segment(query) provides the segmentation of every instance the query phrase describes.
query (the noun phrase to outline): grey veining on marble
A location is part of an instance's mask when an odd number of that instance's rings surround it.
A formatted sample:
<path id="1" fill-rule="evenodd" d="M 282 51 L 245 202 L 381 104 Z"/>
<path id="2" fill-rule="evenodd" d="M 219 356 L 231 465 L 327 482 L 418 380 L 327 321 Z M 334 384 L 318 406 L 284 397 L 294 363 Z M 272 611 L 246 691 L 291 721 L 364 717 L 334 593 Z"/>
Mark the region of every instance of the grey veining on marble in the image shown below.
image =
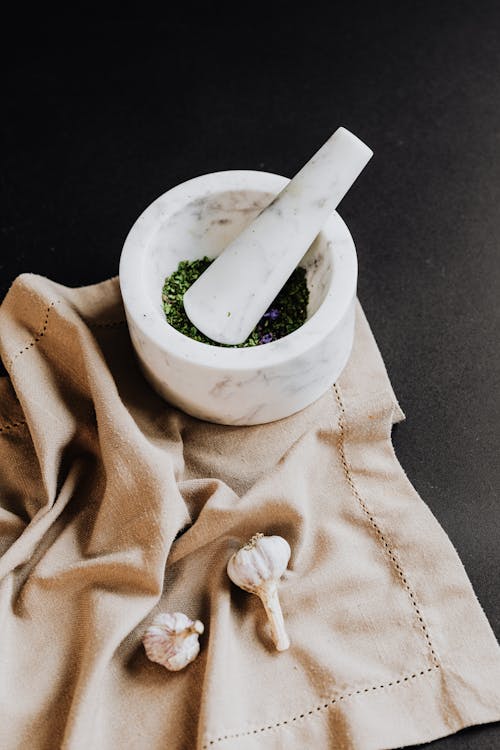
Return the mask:
<path id="1" fill-rule="evenodd" d="M 137 220 L 125 241 L 120 264 L 120 284 L 132 341 L 146 378 L 165 399 L 194 416 L 218 423 L 238 425 L 264 423 L 285 417 L 305 407 L 324 393 L 338 376 L 346 363 L 352 345 L 357 274 L 356 252 L 350 233 L 338 214 L 333 213 L 299 264 L 306 268 L 310 297 L 307 322 L 291 335 L 265 345 L 241 349 L 203 344 L 181 334 L 167 323 L 162 306 L 161 294 L 164 278 L 175 270 L 179 262 L 205 256 L 215 257 L 276 195 L 288 182 L 285 178 L 264 172 L 230 171 L 206 175 L 186 182 L 160 196 Z"/>
<path id="2" fill-rule="evenodd" d="M 356 136 L 341 126 L 253 221 L 225 247 L 216 260 L 198 279 L 184 295 L 184 306 L 189 319 L 211 339 L 224 344 L 239 344 L 247 338 L 340 201 L 355 181 L 374 153 Z"/>

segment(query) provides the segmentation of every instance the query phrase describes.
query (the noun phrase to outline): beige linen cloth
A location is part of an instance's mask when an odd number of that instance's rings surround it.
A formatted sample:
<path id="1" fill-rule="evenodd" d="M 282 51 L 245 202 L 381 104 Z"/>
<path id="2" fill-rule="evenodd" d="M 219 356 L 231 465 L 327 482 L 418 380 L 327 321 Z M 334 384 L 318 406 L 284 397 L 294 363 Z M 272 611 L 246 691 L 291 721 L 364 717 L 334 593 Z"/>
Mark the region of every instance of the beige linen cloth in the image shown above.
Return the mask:
<path id="1" fill-rule="evenodd" d="M 10 377 L 0 380 L 0 749 L 143 750 L 228 750 L 329 748 L 370 750 L 424 742 L 475 724 L 500 719 L 500 650 L 452 545 L 401 469 L 391 446 L 391 425 L 403 418 L 369 327 L 359 308 L 353 356 L 340 379 L 319 401 L 293 417 L 261 427 L 225 427 L 197 421 L 163 402 L 142 378 L 131 347 L 116 279 L 83 289 L 69 289 L 37 276 L 23 275 L 14 283 L 0 309 L 0 352 Z M 273 649 L 263 608 L 257 598 L 234 587 L 225 573 L 229 555 L 256 531 L 285 536 L 293 553 L 280 592 L 292 648 L 280 654 Z M 182 672 L 172 673 L 146 659 L 140 639 L 155 613 L 179 610 L 206 623 L 199 657 Z"/>

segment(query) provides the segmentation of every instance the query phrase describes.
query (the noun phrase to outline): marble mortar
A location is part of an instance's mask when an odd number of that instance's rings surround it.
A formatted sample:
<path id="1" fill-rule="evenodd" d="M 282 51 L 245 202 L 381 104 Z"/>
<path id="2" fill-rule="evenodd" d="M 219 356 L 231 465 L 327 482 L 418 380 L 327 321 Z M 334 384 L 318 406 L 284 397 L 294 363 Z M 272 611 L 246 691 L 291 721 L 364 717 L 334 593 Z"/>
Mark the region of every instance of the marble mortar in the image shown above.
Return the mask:
<path id="1" fill-rule="evenodd" d="M 204 420 L 229 425 L 250 425 L 271 422 L 291 415 L 318 399 L 336 380 L 347 362 L 353 341 L 357 272 L 357 259 L 354 243 L 347 227 L 335 211 L 298 264 L 306 268 L 310 296 L 307 321 L 292 334 L 271 343 L 249 348 L 233 348 L 199 343 L 180 333 L 167 323 L 162 306 L 162 288 L 165 277 L 175 271 L 180 260 L 193 260 L 204 256 L 215 257 L 288 184 L 288 179 L 271 173 L 252 171 L 227 171 L 203 175 L 173 188 L 154 201 L 139 217 L 126 238 L 120 261 L 120 285 L 132 342 L 146 378 L 161 396 L 187 413 Z"/>

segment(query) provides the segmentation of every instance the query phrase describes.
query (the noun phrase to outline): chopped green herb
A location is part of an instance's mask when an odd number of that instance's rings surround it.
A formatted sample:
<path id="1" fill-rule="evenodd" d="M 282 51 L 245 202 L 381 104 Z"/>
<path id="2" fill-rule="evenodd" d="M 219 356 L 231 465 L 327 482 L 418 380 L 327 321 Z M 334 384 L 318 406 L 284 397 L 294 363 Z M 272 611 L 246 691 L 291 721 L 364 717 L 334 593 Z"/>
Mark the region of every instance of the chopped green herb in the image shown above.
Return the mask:
<path id="1" fill-rule="evenodd" d="M 305 269 L 297 267 L 248 338 L 236 347 L 246 347 L 269 343 L 290 334 L 302 325 L 306 320 L 309 297 Z M 185 335 L 197 341 L 218 346 L 222 346 L 207 337 L 192 324 L 185 312 L 183 304 L 184 293 L 208 267 L 214 261 L 207 257 L 197 260 L 180 262 L 176 271 L 166 278 L 162 291 L 162 302 L 167 321 L 172 326 Z M 232 314 L 228 312 L 228 317 Z"/>

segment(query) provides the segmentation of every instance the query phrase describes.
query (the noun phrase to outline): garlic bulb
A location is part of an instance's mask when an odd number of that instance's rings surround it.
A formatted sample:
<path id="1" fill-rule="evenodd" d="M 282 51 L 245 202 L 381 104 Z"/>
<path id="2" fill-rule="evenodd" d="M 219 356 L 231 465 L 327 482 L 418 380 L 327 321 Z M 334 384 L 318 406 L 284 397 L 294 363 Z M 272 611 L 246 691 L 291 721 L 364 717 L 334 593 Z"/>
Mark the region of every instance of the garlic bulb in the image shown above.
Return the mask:
<path id="1" fill-rule="evenodd" d="M 282 651 L 288 649 L 290 642 L 284 626 L 283 616 L 278 595 L 278 582 L 285 571 L 291 554 L 290 546 L 285 539 L 279 536 L 265 536 L 261 533 L 257 533 L 243 547 L 233 554 L 228 563 L 227 570 L 230 579 L 238 586 L 246 591 L 257 595 L 261 599 L 270 623 L 272 637 L 278 651 Z"/>
<path id="2" fill-rule="evenodd" d="M 194 660 L 200 651 L 198 636 L 204 632 L 204 624 L 200 620 L 193 621 L 184 614 L 179 612 L 158 614 L 146 631 L 143 637 L 143 642 L 147 656 L 152 661 L 160 664 L 172 671 L 178 671 Z"/>

